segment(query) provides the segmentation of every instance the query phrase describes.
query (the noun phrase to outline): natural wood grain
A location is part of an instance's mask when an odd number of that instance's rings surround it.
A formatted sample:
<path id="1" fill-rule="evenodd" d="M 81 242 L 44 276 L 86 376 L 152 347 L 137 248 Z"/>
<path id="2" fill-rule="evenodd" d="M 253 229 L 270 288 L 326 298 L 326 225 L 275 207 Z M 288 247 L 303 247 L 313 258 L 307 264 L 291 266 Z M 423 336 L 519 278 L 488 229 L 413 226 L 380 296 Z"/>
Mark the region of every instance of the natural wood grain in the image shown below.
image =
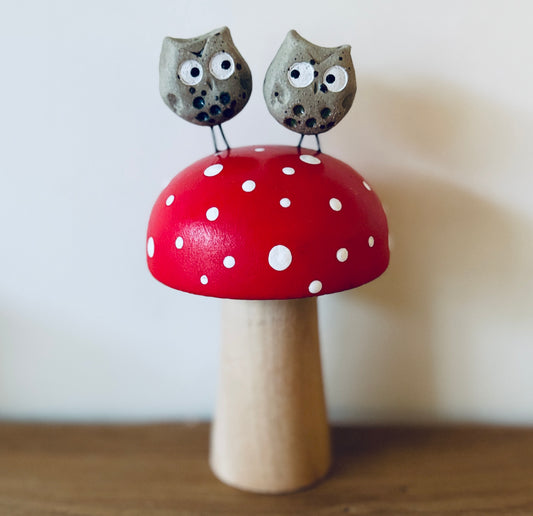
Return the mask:
<path id="1" fill-rule="evenodd" d="M 208 425 L 88 426 L 12 424 L 0 424 L 0 515 L 5 516 L 89 516 L 235 515 L 322 515 L 345 514 L 370 515 L 533 515 L 533 430 L 500 428 L 333 428 L 334 466 L 329 476 L 314 488 L 288 495 L 272 496 L 240 492 L 221 483 L 214 478 L 208 466 Z"/>
<path id="2" fill-rule="evenodd" d="M 254 492 L 279 493 L 294 491 L 314 483 L 326 474 L 331 464 L 329 431 L 327 419 L 321 369 L 316 296 L 300 299 L 278 300 L 224 300 L 222 314 L 222 338 L 219 381 L 216 410 L 211 442 L 210 463 L 217 477 L 230 485 Z"/>

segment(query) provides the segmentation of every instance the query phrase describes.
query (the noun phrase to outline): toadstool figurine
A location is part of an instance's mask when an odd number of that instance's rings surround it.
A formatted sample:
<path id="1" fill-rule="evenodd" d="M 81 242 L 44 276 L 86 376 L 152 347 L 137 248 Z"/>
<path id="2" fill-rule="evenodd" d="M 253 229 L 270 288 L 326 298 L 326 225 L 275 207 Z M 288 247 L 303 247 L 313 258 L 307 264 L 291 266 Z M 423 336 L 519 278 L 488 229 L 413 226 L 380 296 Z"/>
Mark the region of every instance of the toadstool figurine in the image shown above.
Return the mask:
<path id="1" fill-rule="evenodd" d="M 203 158 L 179 173 L 161 193 L 152 210 L 147 233 L 147 262 L 152 275 L 167 286 L 190 293 L 223 298 L 221 363 L 217 406 L 211 436 L 210 462 L 215 475 L 227 484 L 246 490 L 268 493 L 290 492 L 312 484 L 325 475 L 330 467 L 330 444 L 323 389 L 318 335 L 316 296 L 358 287 L 381 275 L 387 267 L 389 259 L 387 220 L 378 197 L 361 176 L 347 164 L 326 154 L 288 146 L 238 147 Z"/>

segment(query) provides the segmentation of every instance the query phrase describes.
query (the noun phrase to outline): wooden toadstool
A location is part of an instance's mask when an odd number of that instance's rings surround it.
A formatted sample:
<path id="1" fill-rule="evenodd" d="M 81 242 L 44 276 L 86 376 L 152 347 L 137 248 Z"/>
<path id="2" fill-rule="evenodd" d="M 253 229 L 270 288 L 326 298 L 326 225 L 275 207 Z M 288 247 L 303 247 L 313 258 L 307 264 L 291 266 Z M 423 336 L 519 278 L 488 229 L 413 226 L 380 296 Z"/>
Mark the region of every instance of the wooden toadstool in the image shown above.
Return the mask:
<path id="1" fill-rule="evenodd" d="M 386 270 L 389 259 L 387 221 L 379 199 L 362 177 L 345 163 L 325 154 L 287 146 L 265 146 L 236 148 L 201 159 L 178 174 L 163 191 L 154 205 L 147 232 L 147 260 L 152 275 L 164 284 L 182 291 L 225 299 L 223 305 L 221 363 L 217 406 L 211 436 L 210 462 L 215 475 L 226 483 L 242 489 L 268 493 L 279 493 L 293 491 L 314 483 L 326 474 L 330 465 L 330 444 L 323 389 L 318 334 L 316 296 L 350 289 L 371 281 Z"/>

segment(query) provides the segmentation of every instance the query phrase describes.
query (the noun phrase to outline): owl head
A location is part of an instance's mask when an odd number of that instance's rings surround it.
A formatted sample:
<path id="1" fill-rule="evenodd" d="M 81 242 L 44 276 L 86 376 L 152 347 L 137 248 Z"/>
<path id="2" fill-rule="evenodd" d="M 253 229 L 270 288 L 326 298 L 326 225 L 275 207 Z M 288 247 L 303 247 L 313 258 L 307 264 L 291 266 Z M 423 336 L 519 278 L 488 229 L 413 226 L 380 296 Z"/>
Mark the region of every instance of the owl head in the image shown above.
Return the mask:
<path id="1" fill-rule="evenodd" d="M 338 124 L 351 107 L 356 91 L 356 82 L 354 68 L 350 53 L 350 45 L 345 45 L 334 48 L 319 47 L 302 38 L 296 31 L 291 30 L 287 35 L 266 73 L 263 88 L 264 97 L 269 111 L 276 120 L 289 129 L 304 135 L 316 135 L 327 131 Z"/>
<path id="2" fill-rule="evenodd" d="M 229 29 L 224 27 L 198 37 L 188 39 L 164 38 L 159 64 L 160 82 L 160 93 L 166 105 L 179 116 L 195 124 L 213 127 L 229 120 L 241 111 L 248 101 L 252 90 L 252 81 L 251 72 L 248 65 L 233 43 Z"/>

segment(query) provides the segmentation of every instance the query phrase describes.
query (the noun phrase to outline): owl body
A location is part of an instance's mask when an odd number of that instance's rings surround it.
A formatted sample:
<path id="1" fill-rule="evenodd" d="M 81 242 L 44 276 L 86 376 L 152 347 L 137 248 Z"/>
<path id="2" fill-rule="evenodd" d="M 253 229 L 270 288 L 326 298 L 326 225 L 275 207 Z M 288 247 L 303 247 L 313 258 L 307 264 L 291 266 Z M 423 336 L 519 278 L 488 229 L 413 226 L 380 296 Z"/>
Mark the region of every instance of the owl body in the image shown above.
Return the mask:
<path id="1" fill-rule="evenodd" d="M 304 39 L 292 29 L 287 35 L 279 50 L 268 69 L 264 80 L 263 91 L 267 107 L 274 118 L 287 128 L 303 135 L 316 135 L 327 131 L 337 125 L 350 109 L 356 93 L 356 82 L 354 68 L 350 53 L 350 45 L 345 45 L 335 48 L 328 48 L 315 45 Z"/>
<path id="2" fill-rule="evenodd" d="M 195 38 L 179 39 L 168 37 L 164 39 L 159 63 L 160 93 L 165 104 L 180 117 L 195 124 L 214 127 L 229 120 L 241 111 L 248 101 L 252 90 L 252 80 L 250 68 L 233 43 L 229 29 L 224 27 Z"/>

